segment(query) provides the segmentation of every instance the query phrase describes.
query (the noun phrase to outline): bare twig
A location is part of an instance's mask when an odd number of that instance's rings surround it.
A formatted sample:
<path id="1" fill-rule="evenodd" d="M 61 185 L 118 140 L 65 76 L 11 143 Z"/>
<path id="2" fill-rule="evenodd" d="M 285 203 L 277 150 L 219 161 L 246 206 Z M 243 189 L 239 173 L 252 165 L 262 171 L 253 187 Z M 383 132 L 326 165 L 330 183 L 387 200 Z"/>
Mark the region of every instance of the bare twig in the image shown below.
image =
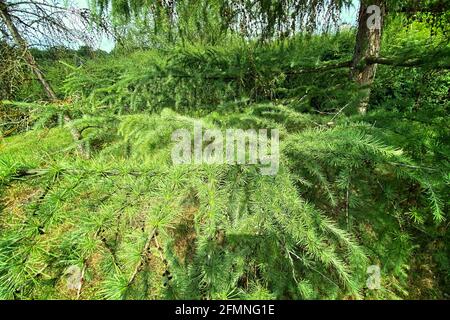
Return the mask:
<path id="1" fill-rule="evenodd" d="M 137 275 L 141 269 L 144 264 L 145 260 L 146 260 L 145 257 L 150 246 L 150 244 L 156 233 L 156 228 L 154 228 L 149 234 L 149 235 L 145 244 L 143 250 L 141 254 L 141 258 L 139 262 L 136 266 L 128 282 L 128 286 L 130 286 L 134 281 Z"/>

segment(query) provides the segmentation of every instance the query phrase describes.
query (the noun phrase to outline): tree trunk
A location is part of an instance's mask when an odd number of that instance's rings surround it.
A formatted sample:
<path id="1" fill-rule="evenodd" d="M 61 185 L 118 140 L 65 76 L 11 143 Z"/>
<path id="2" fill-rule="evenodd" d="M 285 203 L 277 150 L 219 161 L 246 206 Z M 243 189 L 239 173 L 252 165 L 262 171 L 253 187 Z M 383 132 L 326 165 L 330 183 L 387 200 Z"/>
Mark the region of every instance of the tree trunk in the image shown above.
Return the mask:
<path id="1" fill-rule="evenodd" d="M 25 40 L 20 34 L 13 22 L 9 13 L 6 5 L 3 0 L 0 0 L 0 13 L 1 17 L 12 36 L 14 40 L 22 52 L 27 63 L 42 85 L 47 95 L 50 100 L 58 100 L 53 90 L 50 85 L 46 80 L 42 72 L 39 68 L 33 56 L 28 49 L 27 44 Z"/>
<path id="2" fill-rule="evenodd" d="M 370 87 L 374 80 L 377 68 L 377 64 L 367 64 L 364 58 L 371 57 L 379 57 L 381 45 L 381 39 L 384 20 L 385 9 L 384 0 L 371 0 L 369 6 L 366 0 L 361 0 L 360 5 L 358 21 L 358 28 L 351 70 L 351 76 L 364 90 L 362 99 L 361 99 L 359 107 L 359 112 L 364 114 L 366 112 L 370 94 Z"/>
<path id="3" fill-rule="evenodd" d="M 23 53 L 25 59 L 32 71 L 36 76 L 38 80 L 41 84 L 49 100 L 56 102 L 58 99 L 56 95 L 51 86 L 46 79 L 43 73 L 38 66 L 33 56 L 29 50 L 28 45 L 26 41 L 20 34 L 18 30 L 14 24 L 8 11 L 7 5 L 4 0 L 0 0 L 0 16 L 5 24 L 12 37 L 19 48 Z M 71 120 L 70 115 L 64 114 L 64 121 L 68 124 L 72 137 L 77 144 L 80 152 L 83 156 L 87 156 L 87 154 L 83 147 L 80 143 L 81 135 L 77 129 L 71 124 Z"/>

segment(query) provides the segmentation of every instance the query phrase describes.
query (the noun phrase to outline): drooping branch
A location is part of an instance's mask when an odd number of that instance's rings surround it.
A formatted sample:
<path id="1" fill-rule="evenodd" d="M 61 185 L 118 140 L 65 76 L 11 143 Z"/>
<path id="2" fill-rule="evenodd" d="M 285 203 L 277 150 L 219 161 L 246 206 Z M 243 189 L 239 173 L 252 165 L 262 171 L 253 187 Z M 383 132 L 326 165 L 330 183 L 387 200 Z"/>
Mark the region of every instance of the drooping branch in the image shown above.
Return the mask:
<path id="1" fill-rule="evenodd" d="M 313 67 L 307 67 L 299 69 L 286 71 L 285 74 L 291 74 L 293 75 L 298 74 L 317 73 L 344 68 L 350 68 L 352 64 L 352 60 L 348 60 L 348 61 L 339 62 L 335 63 L 327 63 L 319 66 Z"/>
<path id="2" fill-rule="evenodd" d="M 427 62 L 422 58 L 413 58 L 406 60 L 400 60 L 395 58 L 379 57 L 368 57 L 363 60 L 363 65 L 375 65 L 373 64 L 389 65 L 393 67 L 428 67 L 434 69 L 450 69 L 450 65 L 431 64 Z M 349 68 L 353 68 L 353 60 L 346 60 L 346 61 L 330 63 L 325 63 L 321 65 L 310 67 L 301 67 L 297 69 L 281 70 L 274 71 L 273 73 L 281 73 L 294 76 L 298 75 L 320 73 L 340 69 Z M 242 75 L 227 74 L 213 75 L 215 74 L 206 75 L 176 74 L 169 75 L 174 78 L 184 79 L 197 78 L 199 77 L 205 80 L 235 81 L 241 79 Z M 154 77 L 163 79 L 167 75 L 161 75 Z"/>
<path id="3" fill-rule="evenodd" d="M 155 236 L 157 232 L 157 228 L 153 228 L 151 232 L 150 232 L 148 236 L 141 254 L 141 259 L 140 259 L 138 264 L 136 265 L 134 270 L 128 281 L 128 287 L 133 284 L 134 281 L 137 275 L 144 265 L 146 260 L 146 255 L 150 247 L 151 242 Z"/>
<path id="4" fill-rule="evenodd" d="M 58 98 L 50 84 L 47 80 L 30 51 L 27 41 L 22 36 L 13 21 L 7 4 L 4 0 L 0 0 L 0 17 L 16 44 L 23 53 L 26 62 L 41 84 L 49 100 L 56 102 Z M 77 129 L 72 123 L 72 120 L 66 112 L 64 115 L 64 120 L 68 125 L 73 139 L 77 145 L 78 149 L 83 156 L 89 156 L 80 141 L 81 139 L 81 135 Z M 44 20 L 47 17 L 43 16 Z"/>
<path id="5" fill-rule="evenodd" d="M 367 57 L 365 60 L 368 65 L 376 64 L 387 65 L 397 67 L 424 67 L 426 66 L 435 69 L 450 69 L 450 65 L 446 65 L 432 64 L 428 62 L 421 58 L 414 58 L 406 60 L 401 61 L 394 58 L 380 57 Z"/>
<path id="6" fill-rule="evenodd" d="M 8 8 L 4 0 L 0 0 L 0 16 L 5 24 L 9 32 L 16 43 L 22 52 L 24 52 L 24 57 L 27 63 L 39 81 L 42 85 L 46 94 L 50 100 L 57 100 L 57 97 L 49 83 L 47 81 L 44 75 L 38 66 L 33 56 L 28 49 L 27 41 L 22 37 L 17 28 L 13 22 L 9 13 Z"/>

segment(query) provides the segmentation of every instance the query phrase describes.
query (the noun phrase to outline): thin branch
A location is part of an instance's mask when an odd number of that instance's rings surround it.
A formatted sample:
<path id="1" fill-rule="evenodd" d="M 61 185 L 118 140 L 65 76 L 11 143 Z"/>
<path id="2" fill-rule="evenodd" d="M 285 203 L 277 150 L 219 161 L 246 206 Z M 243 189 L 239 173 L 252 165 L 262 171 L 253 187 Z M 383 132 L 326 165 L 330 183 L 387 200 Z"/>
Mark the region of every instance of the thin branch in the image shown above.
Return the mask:
<path id="1" fill-rule="evenodd" d="M 131 276 L 128 282 L 128 286 L 130 286 L 134 281 L 137 275 L 141 269 L 143 265 L 145 260 L 144 257 L 149 249 L 150 245 L 150 244 L 156 233 L 156 228 L 154 228 L 149 234 L 149 235 L 143 249 L 141 253 L 141 258 L 139 262 L 136 266 L 134 271 Z"/>
<path id="2" fill-rule="evenodd" d="M 399 61 L 393 58 L 379 57 L 366 57 L 365 61 L 366 61 L 367 64 L 378 64 L 394 66 L 399 67 L 419 67 L 428 66 L 432 68 L 439 69 L 450 69 L 450 65 L 444 65 L 432 64 L 428 63 L 421 58 L 415 58 L 407 60 L 401 61 Z"/>

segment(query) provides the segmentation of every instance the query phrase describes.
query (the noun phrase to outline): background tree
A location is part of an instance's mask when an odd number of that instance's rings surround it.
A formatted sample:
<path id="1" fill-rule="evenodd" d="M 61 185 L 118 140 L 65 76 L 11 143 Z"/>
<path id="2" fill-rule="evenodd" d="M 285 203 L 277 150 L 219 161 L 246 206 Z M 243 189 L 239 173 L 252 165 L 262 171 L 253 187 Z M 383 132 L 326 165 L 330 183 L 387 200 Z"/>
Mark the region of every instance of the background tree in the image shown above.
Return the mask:
<path id="1" fill-rule="evenodd" d="M 17 59 L 23 58 L 42 86 L 49 100 L 54 102 L 59 99 L 30 51 L 30 46 L 36 46 L 40 47 L 61 43 L 65 45 L 69 45 L 75 41 L 79 41 L 86 42 L 92 40 L 92 35 L 99 35 L 91 28 L 89 11 L 60 6 L 57 1 L 51 2 L 34 0 L 26 1 L 12 1 L 0 0 L 0 12 L 2 36 L 4 42 L 12 42 L 17 48 Z M 81 136 L 76 128 L 70 125 L 71 120 L 69 115 L 65 112 L 64 119 L 71 127 L 71 133 L 75 141 L 79 141 Z M 100 22 L 99 25 L 102 30 L 106 30 L 104 24 Z M 82 145 L 79 144 L 80 151 L 85 154 Z"/>
<path id="2" fill-rule="evenodd" d="M 355 1 L 337 0 L 266 0 L 258 1 L 254 0 L 174 1 L 100 0 L 91 0 L 92 5 L 104 13 L 111 4 L 111 13 L 118 25 L 134 25 L 139 22 L 143 32 L 168 35 L 168 41 L 195 42 L 217 43 L 218 39 L 230 33 L 248 39 L 257 39 L 264 41 L 283 38 L 298 33 L 310 33 L 320 30 L 329 30 L 336 26 L 343 9 L 355 5 Z M 401 51 L 394 57 L 380 58 L 383 28 L 389 18 L 404 14 L 411 20 L 427 20 L 431 25 L 441 28 L 446 28 L 445 19 L 449 14 L 447 0 L 436 0 L 423 2 L 399 0 L 387 2 L 383 0 L 360 0 L 359 5 L 354 53 L 352 59 L 344 63 L 340 62 L 333 67 L 340 68 L 350 68 L 350 77 L 363 89 L 359 110 L 365 112 L 370 94 L 370 88 L 375 78 L 377 64 L 411 66 L 421 65 L 426 62 L 423 57 L 416 59 L 404 56 Z M 318 73 L 324 69 L 318 68 Z M 327 66 L 327 70 L 334 66 Z"/>
<path id="3" fill-rule="evenodd" d="M 366 1 L 362 0 L 360 3 L 359 12 L 357 21 L 358 25 L 355 43 L 355 49 L 352 61 L 351 72 L 352 77 L 360 86 L 364 87 L 365 93 L 359 107 L 359 112 L 364 113 L 366 112 L 368 102 L 370 94 L 370 87 L 375 77 L 377 67 L 377 63 L 367 64 L 365 59 L 368 57 L 379 57 L 381 48 L 382 33 L 384 24 L 385 5 L 383 0 L 374 0 Z"/>
<path id="4" fill-rule="evenodd" d="M 43 48 L 61 45 L 72 47 L 85 43 L 92 43 L 101 36 L 102 32 L 108 31 L 104 21 L 99 20 L 96 29 L 91 23 L 91 16 L 88 10 L 84 9 L 79 9 L 69 6 L 65 7 L 60 5 L 58 1 L 42 1 L 38 0 L 12 1 L 0 0 L 0 15 L 1 19 L 0 28 L 2 35 L 3 41 L 13 44 L 18 48 L 18 52 L 17 59 L 24 59 L 43 87 L 48 97 L 52 100 L 57 99 L 56 95 L 37 64 L 29 49 L 33 47 Z"/>

